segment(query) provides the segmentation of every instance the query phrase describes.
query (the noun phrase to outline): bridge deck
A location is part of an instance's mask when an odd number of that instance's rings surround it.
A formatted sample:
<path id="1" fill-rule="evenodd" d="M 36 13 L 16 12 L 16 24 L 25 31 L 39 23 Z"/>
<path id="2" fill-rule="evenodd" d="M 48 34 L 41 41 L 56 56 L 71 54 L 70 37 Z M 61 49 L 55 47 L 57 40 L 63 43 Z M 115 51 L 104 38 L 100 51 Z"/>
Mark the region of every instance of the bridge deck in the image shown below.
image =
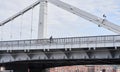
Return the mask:
<path id="1" fill-rule="evenodd" d="M 99 36 L 81 37 L 77 37 L 59 38 L 54 38 L 50 43 L 50 39 L 43 39 L 29 40 L 25 40 L 7 41 L 1 41 L 0 44 L 0 63 L 15 62 L 25 61 L 29 61 L 40 60 L 38 61 L 47 60 L 45 61 L 54 60 L 88 60 L 94 60 L 92 59 L 98 60 L 102 60 L 107 59 L 111 61 L 111 60 L 115 61 L 112 59 L 119 60 L 119 58 L 120 60 L 120 35 L 111 35 L 107 36 Z M 118 61 L 117 63 L 119 62 L 120 65 L 120 62 Z"/>
<path id="2" fill-rule="evenodd" d="M 119 47 L 120 45 L 120 35 L 109 35 L 105 36 L 96 36 L 80 37 L 76 37 L 60 38 L 54 38 L 51 42 L 50 39 L 38 39 L 26 40 L 22 40 L 6 41 L 0 41 L 0 50 L 35 50 L 40 49 L 38 50 L 45 49 L 43 50 L 48 49 L 65 49 L 69 48 L 67 49 L 76 48 L 90 48 L 105 47 Z"/>

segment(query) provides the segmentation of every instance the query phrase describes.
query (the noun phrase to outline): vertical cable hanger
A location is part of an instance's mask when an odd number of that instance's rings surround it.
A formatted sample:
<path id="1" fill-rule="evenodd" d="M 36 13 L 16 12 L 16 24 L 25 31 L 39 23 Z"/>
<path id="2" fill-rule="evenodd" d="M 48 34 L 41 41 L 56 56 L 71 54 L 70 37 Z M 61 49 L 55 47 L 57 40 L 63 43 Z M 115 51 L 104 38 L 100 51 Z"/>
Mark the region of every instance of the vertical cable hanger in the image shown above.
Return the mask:
<path id="1" fill-rule="evenodd" d="M 13 34 L 12 30 L 13 20 L 11 21 L 10 30 L 10 39 L 13 39 L 13 35 L 11 34 Z"/>
<path id="2" fill-rule="evenodd" d="M 4 26 L 0 26 L 0 38 L 1 36 L 0 40 L 3 41 L 3 31 L 2 27 Z"/>
<path id="3" fill-rule="evenodd" d="M 21 14 L 21 18 L 20 27 L 20 41 L 22 37 L 22 30 L 23 18 L 23 14 Z"/>
<path id="4" fill-rule="evenodd" d="M 3 36 L 2 31 L 2 27 L 4 26 L 0 26 L 0 41 L 3 41 L 2 40 L 2 34 Z M 2 42 L 1 42 L 0 46 L 2 49 Z"/>
<path id="5" fill-rule="evenodd" d="M 31 23 L 30 34 L 30 38 L 32 39 L 33 27 L 32 28 L 33 24 L 33 9 L 35 8 L 32 8 L 31 15 Z"/>
<path id="6" fill-rule="evenodd" d="M 12 23 L 14 23 L 14 19 L 12 19 L 10 23 L 10 40 L 11 40 L 15 39 L 13 37 L 14 32 L 13 34 L 12 30 L 13 32 L 12 28 L 14 27 L 11 27 L 15 24 Z M 8 46 L 9 49 L 10 47 L 9 52 L 12 52 L 13 44 L 11 42 L 10 46 Z M 7 52 L 8 52 L 8 51 L 7 50 Z"/>

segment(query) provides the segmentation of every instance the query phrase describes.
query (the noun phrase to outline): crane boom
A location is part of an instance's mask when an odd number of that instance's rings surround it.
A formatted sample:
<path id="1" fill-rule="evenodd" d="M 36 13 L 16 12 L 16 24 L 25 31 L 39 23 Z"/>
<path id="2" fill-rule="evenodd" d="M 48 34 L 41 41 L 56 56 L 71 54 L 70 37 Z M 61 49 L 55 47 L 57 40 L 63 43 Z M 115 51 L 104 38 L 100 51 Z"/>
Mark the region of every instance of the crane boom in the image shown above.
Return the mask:
<path id="1" fill-rule="evenodd" d="M 84 11 L 79 9 L 79 8 L 73 6 L 63 2 L 59 0 L 48 0 L 48 1 L 57 6 L 72 13 L 85 19 L 98 25 L 105 28 L 118 34 L 120 34 L 120 26 L 116 25 L 114 23 L 107 21 L 109 20 L 103 19 L 101 18 L 96 16 Z"/>

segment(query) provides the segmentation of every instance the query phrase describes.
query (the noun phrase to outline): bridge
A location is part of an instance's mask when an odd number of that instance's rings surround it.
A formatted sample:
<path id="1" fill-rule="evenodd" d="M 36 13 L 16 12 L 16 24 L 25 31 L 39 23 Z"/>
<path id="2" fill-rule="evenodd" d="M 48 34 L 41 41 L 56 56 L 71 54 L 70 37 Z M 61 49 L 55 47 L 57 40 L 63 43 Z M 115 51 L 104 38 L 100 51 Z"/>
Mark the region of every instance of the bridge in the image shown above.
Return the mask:
<path id="1" fill-rule="evenodd" d="M 75 65 L 80 65 L 93 64 L 91 65 L 98 64 L 120 64 L 120 34 L 120 26 L 117 25 L 105 19 L 100 18 L 84 11 L 80 10 L 80 9 L 63 2 L 59 0 L 38 0 L 38 1 L 29 6 L 18 13 L 9 18 L 4 21 L 3 20 L 0 24 L 1 28 L 6 25 L 10 22 L 15 20 L 17 17 L 22 16 L 28 11 L 32 9 L 36 6 L 40 4 L 40 12 L 38 28 L 38 39 L 29 39 L 21 40 L 23 39 L 17 40 L 5 40 L 5 41 L 1 39 L 0 44 L 0 66 L 2 66 L 6 68 L 6 70 L 11 70 L 14 72 L 26 72 L 30 70 L 30 72 L 40 72 L 45 69 L 47 68 L 60 66 Z M 46 38 L 45 39 L 46 29 L 46 19 L 47 13 L 46 15 L 47 9 L 47 3 L 49 2 L 59 7 L 68 11 L 85 19 L 96 24 L 101 27 L 103 27 L 118 34 L 119 35 L 109 35 L 93 36 L 75 37 L 55 38 L 50 39 Z M 32 26 L 33 12 L 32 10 L 31 23 L 31 34 L 33 31 Z M 22 30 L 20 26 L 20 36 L 22 35 L 21 30 Z M 10 37 L 12 37 L 11 34 Z"/>

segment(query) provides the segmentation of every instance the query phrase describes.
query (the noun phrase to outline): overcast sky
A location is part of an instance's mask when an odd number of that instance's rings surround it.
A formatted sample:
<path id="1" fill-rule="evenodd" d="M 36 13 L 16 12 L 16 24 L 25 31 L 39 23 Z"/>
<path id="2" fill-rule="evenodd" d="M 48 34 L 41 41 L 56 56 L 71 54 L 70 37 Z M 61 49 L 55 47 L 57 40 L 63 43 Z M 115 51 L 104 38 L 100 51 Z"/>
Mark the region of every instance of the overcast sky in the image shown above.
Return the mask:
<path id="1" fill-rule="evenodd" d="M 92 23 L 77 16 L 62 9 L 57 7 L 54 5 L 49 3 L 48 6 L 48 15 L 47 32 L 47 37 L 50 37 L 51 35 L 54 37 L 63 37 L 84 36 L 88 36 L 105 35 L 111 35 L 116 34 L 108 30 L 101 27 L 96 26 L 98 25 Z M 104 14 L 107 16 L 107 20 L 108 20 L 118 25 L 120 25 L 120 0 L 60 0 L 77 7 L 82 10 L 86 11 L 92 14 L 102 18 L 103 13 Z M 10 39 L 21 39 L 19 38 L 25 39 L 29 39 L 31 36 L 30 27 L 31 29 L 31 18 L 32 10 L 30 10 L 30 11 L 26 13 L 22 16 L 19 17 L 13 21 L 9 23 L 3 27 L 0 28 L 1 32 L 1 39 L 7 40 Z M 38 0 L 0 0 L 0 21 L 2 21 L 20 11 L 23 9 Z M 33 9 L 33 20 L 32 24 L 33 28 L 32 38 L 37 38 L 37 26 L 38 22 L 39 12 L 38 13 L 39 6 L 38 6 Z M 20 38 L 20 32 L 22 31 L 22 34 Z M 22 30 L 20 28 L 22 22 Z"/>

